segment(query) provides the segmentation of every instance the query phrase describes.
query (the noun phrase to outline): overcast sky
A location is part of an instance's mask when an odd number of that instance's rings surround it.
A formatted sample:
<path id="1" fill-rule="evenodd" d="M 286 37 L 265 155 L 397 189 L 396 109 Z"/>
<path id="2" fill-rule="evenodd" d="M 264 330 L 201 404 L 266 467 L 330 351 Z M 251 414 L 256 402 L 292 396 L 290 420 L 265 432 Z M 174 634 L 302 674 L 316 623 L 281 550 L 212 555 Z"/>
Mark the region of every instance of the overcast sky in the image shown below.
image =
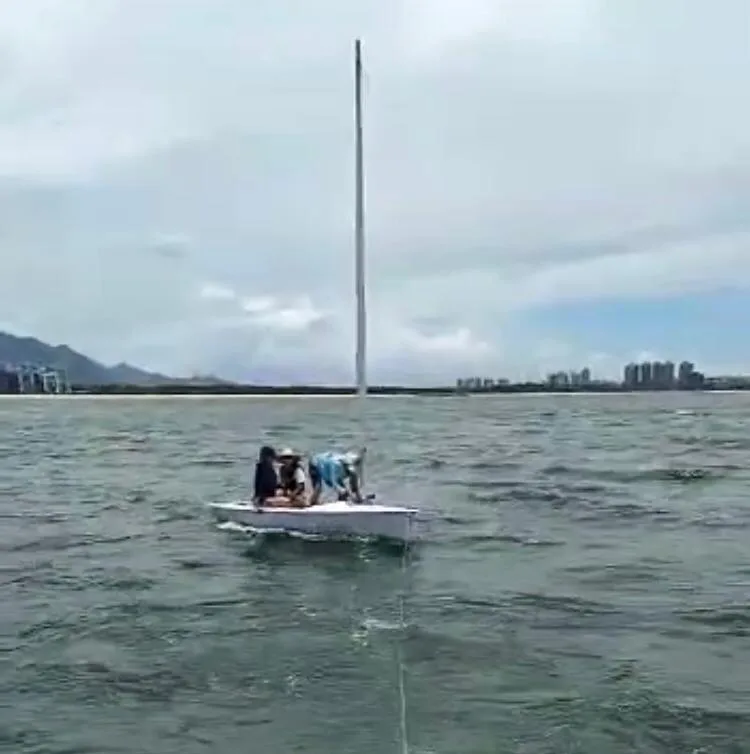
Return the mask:
<path id="1" fill-rule="evenodd" d="M 279 381 L 351 381 L 354 368 L 352 47 L 355 36 L 363 37 L 366 73 L 365 116 L 371 380 L 438 382 L 473 373 L 521 377 L 588 364 L 600 374 L 618 374 L 622 362 L 641 355 L 693 359 L 710 370 L 749 369 L 750 273 L 750 4 L 745 0 L 153 0 L 22 0 L 0 10 L 0 328 L 70 345 L 106 362 L 125 361 L 170 373 L 215 372 L 231 378 Z"/>

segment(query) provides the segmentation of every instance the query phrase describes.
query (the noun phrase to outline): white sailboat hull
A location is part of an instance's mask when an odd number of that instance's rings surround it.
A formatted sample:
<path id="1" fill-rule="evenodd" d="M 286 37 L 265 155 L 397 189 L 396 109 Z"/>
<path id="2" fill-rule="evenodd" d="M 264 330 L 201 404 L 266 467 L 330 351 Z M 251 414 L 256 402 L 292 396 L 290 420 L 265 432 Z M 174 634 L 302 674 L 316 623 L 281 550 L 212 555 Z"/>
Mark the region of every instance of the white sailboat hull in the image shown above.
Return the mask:
<path id="1" fill-rule="evenodd" d="M 268 507 L 260 509 L 250 502 L 239 501 L 226 503 L 211 503 L 210 507 L 216 519 L 223 523 L 229 522 L 260 531 L 272 531 L 291 532 L 324 537 L 351 537 L 378 538 L 409 542 L 417 537 L 415 523 L 418 510 L 414 508 L 368 504 L 352 504 L 344 502 L 331 502 L 300 509 Z"/>

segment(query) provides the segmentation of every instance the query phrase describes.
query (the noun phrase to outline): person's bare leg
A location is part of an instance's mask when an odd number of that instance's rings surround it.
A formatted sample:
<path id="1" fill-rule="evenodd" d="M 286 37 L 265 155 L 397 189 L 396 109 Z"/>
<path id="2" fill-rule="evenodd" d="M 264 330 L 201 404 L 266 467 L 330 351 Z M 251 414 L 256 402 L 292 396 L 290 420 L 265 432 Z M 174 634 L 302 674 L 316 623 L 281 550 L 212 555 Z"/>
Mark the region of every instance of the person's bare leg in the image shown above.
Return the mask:
<path id="1" fill-rule="evenodd" d="M 290 499 L 285 496 L 275 496 L 264 501 L 264 507 L 276 507 L 285 508 L 292 507 L 290 503 Z"/>
<path id="2" fill-rule="evenodd" d="M 299 508 L 304 508 L 308 507 L 308 502 L 307 497 L 304 492 L 301 492 L 291 496 L 290 495 L 289 502 L 290 507 Z"/>

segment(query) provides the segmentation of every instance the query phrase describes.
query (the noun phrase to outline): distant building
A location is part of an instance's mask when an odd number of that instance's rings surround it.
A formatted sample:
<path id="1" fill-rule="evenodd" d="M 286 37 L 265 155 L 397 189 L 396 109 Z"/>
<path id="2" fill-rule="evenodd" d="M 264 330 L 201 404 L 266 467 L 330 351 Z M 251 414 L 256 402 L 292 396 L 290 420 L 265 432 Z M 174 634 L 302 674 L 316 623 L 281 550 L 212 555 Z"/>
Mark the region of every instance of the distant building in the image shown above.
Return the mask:
<path id="1" fill-rule="evenodd" d="M 679 388 L 684 389 L 701 389 L 705 383 L 705 378 L 703 374 L 696 371 L 693 363 L 686 361 L 681 362 L 675 375 L 675 364 L 671 361 L 662 361 L 650 362 L 646 361 L 640 364 L 631 363 L 626 365 L 623 372 L 623 386 L 629 389 L 643 389 L 662 390 Z"/>
<path id="2" fill-rule="evenodd" d="M 547 378 L 547 383 L 552 389 L 566 388 L 570 387 L 571 383 L 570 375 L 564 371 L 558 371 L 560 372 L 551 373 Z"/>
<path id="3" fill-rule="evenodd" d="M 546 384 L 553 389 L 579 388 L 593 384 L 590 368 L 586 367 L 581 370 L 563 371 L 553 372 L 547 375 Z"/>
<path id="4" fill-rule="evenodd" d="M 695 366 L 692 362 L 686 361 L 682 361 L 679 366 L 678 375 L 678 381 L 681 386 L 688 386 L 690 383 L 695 370 Z"/>
<path id="5" fill-rule="evenodd" d="M 490 378 L 478 377 L 460 378 L 456 380 L 456 392 L 482 391 L 490 391 L 499 387 L 510 385 L 508 378 Z"/>
<path id="6" fill-rule="evenodd" d="M 668 386 L 671 388 L 675 386 L 675 364 L 671 361 L 667 361 L 663 363 L 663 370 L 664 378 Z"/>
<path id="7" fill-rule="evenodd" d="M 695 370 L 695 366 L 692 362 L 684 361 L 679 364 L 677 381 L 680 387 L 686 389 L 700 389 L 704 387 L 705 381 L 705 375 Z"/>
<path id="8" fill-rule="evenodd" d="M 675 368 L 674 363 L 668 361 L 666 362 L 655 362 L 652 366 L 652 387 L 659 389 L 669 389 L 674 387 L 675 379 Z"/>
<path id="9" fill-rule="evenodd" d="M 65 370 L 42 365 L 23 364 L 13 367 L 7 367 L 6 371 L 13 372 L 16 376 L 17 392 L 23 394 L 63 394 L 71 392 L 71 386 Z"/>
<path id="10" fill-rule="evenodd" d="M 0 370 L 0 394 L 18 394 L 20 391 L 20 386 L 18 374 L 14 369 L 4 368 Z"/>
<path id="11" fill-rule="evenodd" d="M 713 389 L 724 390 L 746 390 L 750 389 L 750 376 L 742 375 L 720 375 L 710 379 L 710 384 Z"/>

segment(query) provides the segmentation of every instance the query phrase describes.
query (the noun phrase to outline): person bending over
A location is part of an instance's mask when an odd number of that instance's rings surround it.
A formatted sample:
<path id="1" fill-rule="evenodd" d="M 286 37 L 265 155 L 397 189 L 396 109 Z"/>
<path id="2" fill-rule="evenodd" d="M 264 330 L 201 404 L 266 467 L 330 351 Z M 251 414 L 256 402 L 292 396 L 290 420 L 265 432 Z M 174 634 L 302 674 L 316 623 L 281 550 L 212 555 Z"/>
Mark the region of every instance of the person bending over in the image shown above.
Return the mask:
<path id="1" fill-rule="evenodd" d="M 363 453 L 339 453 L 330 451 L 312 455 L 310 459 L 308 468 L 312 489 L 310 505 L 318 504 L 324 489 L 333 491 L 339 501 L 352 501 L 362 503 L 360 484 Z"/>

